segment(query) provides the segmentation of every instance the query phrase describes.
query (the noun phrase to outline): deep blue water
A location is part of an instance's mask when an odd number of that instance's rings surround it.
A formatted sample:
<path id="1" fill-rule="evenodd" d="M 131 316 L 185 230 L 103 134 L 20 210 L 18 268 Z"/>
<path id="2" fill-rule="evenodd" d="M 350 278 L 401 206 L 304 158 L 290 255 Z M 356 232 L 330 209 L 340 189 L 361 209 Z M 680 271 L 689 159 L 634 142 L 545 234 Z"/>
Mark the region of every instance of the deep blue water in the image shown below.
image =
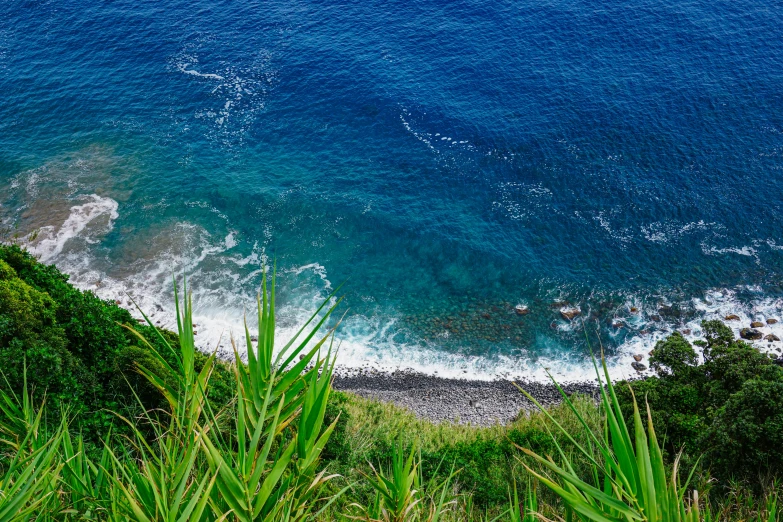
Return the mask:
<path id="1" fill-rule="evenodd" d="M 460 375 L 530 374 L 547 365 L 565 375 L 579 373 L 586 350 L 583 325 L 561 319 L 560 306 L 579 305 L 591 336 L 595 330 L 623 364 L 672 328 L 698 331 L 698 320 L 737 311 L 743 319 L 775 317 L 783 311 L 783 5 L 776 1 L 427 2 L 340 2 L 7 0 L 0 5 L 0 211 L 4 226 L 23 234 L 41 230 L 30 248 L 103 296 L 122 299 L 123 290 L 143 298 L 146 308 L 170 310 L 170 274 L 185 267 L 192 276 L 204 342 L 235 326 L 257 290 L 263 261 L 277 260 L 282 328 L 292 328 L 336 285 L 345 281 L 342 361 L 349 366 L 371 361 Z M 517 303 L 531 308 L 525 317 L 513 312 Z"/>

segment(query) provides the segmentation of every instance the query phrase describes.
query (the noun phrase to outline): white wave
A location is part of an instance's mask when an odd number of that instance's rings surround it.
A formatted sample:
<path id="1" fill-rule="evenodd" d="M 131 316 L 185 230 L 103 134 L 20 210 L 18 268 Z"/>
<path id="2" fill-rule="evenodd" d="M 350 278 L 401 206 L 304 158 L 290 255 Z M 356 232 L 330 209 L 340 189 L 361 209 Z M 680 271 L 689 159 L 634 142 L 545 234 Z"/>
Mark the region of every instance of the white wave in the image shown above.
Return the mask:
<path id="1" fill-rule="evenodd" d="M 219 80 L 221 81 L 225 79 L 223 76 L 213 73 L 201 73 L 193 69 L 187 69 L 192 65 L 189 63 L 181 63 L 183 64 L 178 64 L 178 68 L 181 72 L 186 74 L 204 78 Z"/>
<path id="2" fill-rule="evenodd" d="M 171 276 L 186 270 L 193 297 L 198 346 L 207 352 L 219 349 L 230 352 L 230 336 L 236 336 L 242 355 L 245 347 L 243 317 L 246 312 L 251 333 L 255 328 L 255 296 L 268 260 L 263 248 L 254 243 L 249 255 L 235 232 L 209 233 L 202 227 L 184 221 L 172 225 L 144 243 L 150 246 L 145 258 L 134 261 L 129 266 L 118 267 L 93 254 L 94 242 L 109 230 L 118 216 L 118 203 L 112 199 L 90 194 L 81 205 L 72 205 L 69 215 L 60 226 L 49 226 L 31 249 L 45 262 L 52 262 L 72 276 L 72 283 L 131 308 L 130 295 L 158 326 L 176 330 Z M 466 356 L 445 351 L 436 339 L 425 343 L 416 340 L 416 332 L 407 331 L 396 319 L 393 309 L 381 314 L 347 316 L 335 338 L 339 345 L 338 366 L 344 370 L 361 368 L 385 371 L 408 369 L 443 377 L 491 380 L 499 378 L 547 381 L 547 370 L 560 382 L 594 380 L 593 366 L 580 354 L 571 354 L 546 332 L 540 333 L 534 344 L 544 355 L 530 353 L 517 356 Z M 783 322 L 767 325 L 766 319 L 783 319 L 783 299 L 764 297 L 756 288 L 730 290 L 718 289 L 690 302 L 689 307 L 697 313 L 680 323 L 651 322 L 651 317 L 658 313 L 659 300 L 646 306 L 644 298 L 631 296 L 615 313 L 617 324 L 624 324 L 613 335 L 634 331 L 607 361 L 613 378 L 635 377 L 637 373 L 630 366 L 634 355 L 640 355 L 642 363 L 649 366 L 648 353 L 657 342 L 676 329 L 693 341 L 701 335 L 701 320 L 737 315 L 741 320 L 727 322 L 736 335 L 752 321 L 763 321 L 762 333 L 783 337 Z M 278 271 L 278 282 L 286 285 L 286 299 L 278 306 L 277 345 L 282 346 L 301 326 L 333 289 L 327 271 L 322 264 L 315 262 Z M 776 351 L 782 343 L 755 342 L 761 350 Z M 569 331 L 582 327 L 578 324 L 561 321 L 554 326 Z M 756 299 L 740 299 L 738 293 L 759 293 Z M 80 238 L 77 249 L 65 247 L 74 238 Z M 584 316 L 589 316 L 590 310 L 583 306 Z"/>
<path id="3" fill-rule="evenodd" d="M 731 253 L 744 256 L 755 257 L 757 252 L 756 249 L 750 246 L 719 248 L 714 246 L 710 246 L 705 243 L 702 243 L 702 252 L 707 255 L 722 254 Z"/>
<path id="4" fill-rule="evenodd" d="M 114 220 L 118 218 L 118 203 L 113 199 L 92 194 L 86 197 L 87 202 L 71 207 L 69 217 L 58 227 L 48 226 L 39 230 L 37 237 L 29 249 L 44 263 L 49 262 L 62 252 L 67 242 L 81 234 L 90 224 L 103 217 L 108 219 L 101 232 L 106 233 L 112 229 Z"/>
<path id="5" fill-rule="evenodd" d="M 221 61 L 219 72 L 201 72 L 209 66 L 200 64 L 197 50 L 201 45 L 190 46 L 170 59 L 173 69 L 185 74 L 206 80 L 205 84 L 212 86 L 208 94 L 215 99 L 209 106 L 198 110 L 192 115 L 197 119 L 205 119 L 213 123 L 214 127 L 207 130 L 207 137 L 217 140 L 226 146 L 231 147 L 233 143 L 243 143 L 245 134 L 255 120 L 256 116 L 265 109 L 265 96 L 271 87 L 277 72 L 271 69 L 271 57 L 268 53 L 260 52 L 251 64 L 233 65 Z"/>
<path id="6" fill-rule="evenodd" d="M 655 222 L 645 226 L 640 227 L 642 234 L 646 240 L 657 243 L 667 243 L 672 240 L 676 240 L 687 234 L 702 230 L 707 230 L 718 225 L 713 222 L 708 223 L 700 219 L 698 222 L 691 222 L 683 224 L 676 221 L 669 221 Z"/>

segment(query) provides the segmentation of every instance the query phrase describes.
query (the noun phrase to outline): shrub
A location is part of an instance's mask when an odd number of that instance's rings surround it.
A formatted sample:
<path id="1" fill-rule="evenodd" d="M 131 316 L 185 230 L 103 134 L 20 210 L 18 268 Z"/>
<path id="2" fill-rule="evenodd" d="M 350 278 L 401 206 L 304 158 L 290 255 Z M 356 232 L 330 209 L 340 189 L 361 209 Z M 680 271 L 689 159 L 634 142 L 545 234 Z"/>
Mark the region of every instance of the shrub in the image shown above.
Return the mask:
<path id="1" fill-rule="evenodd" d="M 772 440 L 767 418 L 760 414 L 761 405 L 772 405 L 775 396 L 771 392 L 783 384 L 783 371 L 764 354 L 745 342 L 735 339 L 731 330 L 719 321 L 706 321 L 702 323 L 705 339 L 699 343 L 703 348 L 704 363 L 699 365 L 695 352 L 689 342 L 677 332 L 657 343 L 650 358 L 651 366 L 658 376 L 630 382 L 616 388 L 626 421 L 630 422 L 633 406 L 632 388 L 637 397 L 645 397 L 651 408 L 653 421 L 666 435 L 666 449 L 671 457 L 681 449 L 686 451 L 686 462 L 704 454 L 705 462 L 719 478 L 756 479 L 760 473 L 779 473 L 783 471 L 783 460 L 768 457 L 768 449 L 751 444 L 741 452 L 728 441 L 751 440 Z M 740 405 L 748 405 L 747 414 L 739 415 Z M 740 437 L 741 432 L 747 432 L 747 438 Z"/>
<path id="2" fill-rule="evenodd" d="M 724 473 L 730 470 L 742 476 L 753 477 L 770 471 L 778 473 L 783 469 L 783 402 L 783 382 L 774 382 L 759 380 L 750 380 L 745 382 L 740 390 L 732 395 L 719 411 L 709 431 L 707 439 L 713 447 L 710 453 L 715 468 Z"/>
<path id="3" fill-rule="evenodd" d="M 53 266 L 43 265 L 27 252 L 14 245 L 0 245 L 0 367 L 7 380 L 0 380 L 0 388 L 8 385 L 16 393 L 21 392 L 23 368 L 26 363 L 29 383 L 36 397 L 48 396 L 56 401 L 64 400 L 72 411 L 81 412 L 74 426 L 82 431 L 88 443 L 98 444 L 114 420 L 107 410 L 115 411 L 126 417 L 132 417 L 140 411 L 133 392 L 141 398 L 146 408 L 157 408 L 162 405 L 160 393 L 137 375 L 136 362 L 150 363 L 150 347 L 139 344 L 139 339 L 122 325 L 136 324 L 129 312 L 109 301 L 102 300 L 90 292 L 82 292 L 68 283 L 68 277 Z M 216 403 L 229 401 L 227 389 L 233 388 L 230 373 L 223 365 L 216 365 L 215 386 L 212 392 Z M 161 344 L 148 325 L 136 325 L 137 330 L 155 340 L 154 345 Z M 162 336 L 174 346 L 179 346 L 178 335 L 165 331 Z M 195 364 L 203 366 L 206 356 L 199 354 Z"/>
<path id="4" fill-rule="evenodd" d="M 77 358 L 66 349 L 67 342 L 64 331 L 56 322 L 57 305 L 48 294 L 37 290 L 15 276 L 15 271 L 0 259 L 0 339 L 0 367 L 8 384 L 16 390 L 21 390 L 25 362 L 31 369 L 27 376 L 31 387 L 40 397 L 45 392 L 54 397 L 80 398 L 84 394 L 95 390 L 96 383 Z"/>
<path id="5" fill-rule="evenodd" d="M 650 357 L 650 367 L 660 375 L 665 376 L 674 373 L 681 373 L 685 371 L 687 366 L 695 366 L 698 362 L 698 356 L 690 344 L 679 332 L 675 332 L 665 340 L 657 344 Z"/>

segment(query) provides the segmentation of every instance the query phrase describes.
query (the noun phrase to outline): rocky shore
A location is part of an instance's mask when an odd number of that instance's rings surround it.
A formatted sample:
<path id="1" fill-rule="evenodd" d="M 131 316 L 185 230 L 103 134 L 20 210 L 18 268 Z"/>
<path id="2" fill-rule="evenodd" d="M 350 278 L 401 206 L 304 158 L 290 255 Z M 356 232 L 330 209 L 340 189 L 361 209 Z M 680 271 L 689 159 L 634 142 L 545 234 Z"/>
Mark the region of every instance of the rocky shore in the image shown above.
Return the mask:
<path id="1" fill-rule="evenodd" d="M 512 381 L 502 380 L 491 381 L 447 379 L 406 371 L 392 373 L 372 372 L 357 372 L 335 376 L 334 389 L 355 393 L 360 396 L 393 403 L 413 411 L 417 416 L 437 422 L 453 422 L 484 426 L 508 423 L 524 411 L 534 410 L 536 406 L 519 391 Z M 535 382 L 515 381 L 543 405 L 554 405 L 561 401 L 560 394 L 553 384 Z M 595 383 L 583 382 L 562 384 L 563 389 L 570 394 L 576 392 L 595 396 L 598 390 Z"/>

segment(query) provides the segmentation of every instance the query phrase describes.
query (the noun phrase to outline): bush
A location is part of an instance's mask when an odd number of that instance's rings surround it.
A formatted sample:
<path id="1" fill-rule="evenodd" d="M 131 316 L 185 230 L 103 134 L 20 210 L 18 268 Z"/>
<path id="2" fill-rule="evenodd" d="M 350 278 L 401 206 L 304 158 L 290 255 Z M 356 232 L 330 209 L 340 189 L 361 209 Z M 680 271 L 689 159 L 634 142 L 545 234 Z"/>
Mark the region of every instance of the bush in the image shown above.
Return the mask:
<path id="1" fill-rule="evenodd" d="M 74 428 L 81 430 L 87 441 L 98 445 L 111 424 L 123 429 L 110 411 L 129 418 L 140 413 L 139 398 L 145 409 L 162 408 L 165 404 L 159 392 L 137 373 L 137 366 L 142 365 L 166 378 L 161 365 L 152 356 L 149 346 L 141 342 L 126 326 L 132 327 L 152 343 L 154 348 L 174 364 L 176 355 L 164 347 L 153 327 L 136 322 L 128 311 L 111 301 L 102 300 L 92 293 L 79 290 L 68 283 L 68 277 L 53 266 L 40 264 L 32 255 L 15 245 L 0 245 L 0 367 L 6 379 L 0 381 L 0 388 L 9 385 L 16 394 L 22 389 L 24 364 L 28 369 L 27 374 L 29 383 L 39 400 L 44 394 L 58 402 L 62 400 L 73 413 L 80 413 Z M 208 393 L 212 406 L 222 408 L 232 400 L 235 387 L 235 379 L 229 363 L 216 363 Z M 161 329 L 160 333 L 172 347 L 179 347 L 179 338 L 175 333 Z M 193 362 L 197 372 L 203 368 L 209 357 L 197 351 Z"/>
<path id="2" fill-rule="evenodd" d="M 330 425 L 337 420 L 335 427 L 322 454 L 325 460 L 339 460 L 349 464 L 351 459 L 349 442 L 347 438 L 346 430 L 350 419 L 350 414 L 345 407 L 347 400 L 345 394 L 335 390 L 331 395 L 325 411 L 324 420 L 325 424 Z"/>
<path id="3" fill-rule="evenodd" d="M 38 291 L 17 277 L 14 270 L 0 259 L 0 368 L 7 383 L 16 390 L 22 390 L 25 363 L 30 369 L 28 376 L 29 385 L 41 397 L 45 391 L 52 397 L 80 398 L 89 392 L 95 392 L 96 382 L 77 358 L 66 349 L 67 342 L 64 331 L 56 322 L 56 304 L 48 294 Z"/>
<path id="4" fill-rule="evenodd" d="M 56 322 L 63 328 L 67 341 L 67 347 L 69 351 L 83 361 L 85 365 L 98 375 L 107 376 L 115 369 L 114 359 L 122 347 L 137 342 L 122 325 L 127 324 L 137 324 L 129 312 L 110 301 L 104 301 L 90 292 L 80 291 L 68 283 L 68 276 L 60 272 L 54 265 L 42 265 L 32 255 L 16 246 L 0 246 L 0 258 L 13 268 L 20 279 L 39 291 L 48 294 L 57 305 L 56 312 Z"/>
<path id="5" fill-rule="evenodd" d="M 783 382 L 774 382 L 759 380 L 750 380 L 745 382 L 740 390 L 732 395 L 718 413 L 706 438 L 712 445 L 712 461 L 718 470 L 731 470 L 742 476 L 764 478 L 763 475 L 770 472 L 779 473 L 783 468 L 783 392 Z"/>
<path id="6" fill-rule="evenodd" d="M 679 332 L 675 332 L 664 341 L 658 343 L 650 356 L 650 365 L 652 370 L 656 371 L 658 375 L 665 376 L 686 371 L 688 366 L 695 366 L 698 362 L 698 357 L 692 346 Z"/>
<path id="7" fill-rule="evenodd" d="M 770 430 L 769 419 L 762 414 L 764 408 L 774 406 L 775 392 L 783 383 L 783 371 L 764 354 L 745 342 L 735 339 L 731 330 L 719 321 L 706 321 L 702 323 L 705 339 L 699 343 L 703 348 L 704 363 L 698 365 L 698 357 L 689 342 L 677 332 L 657 343 L 650 357 L 651 366 L 658 376 L 631 382 L 615 387 L 626 418 L 630 421 L 632 410 L 631 388 L 639 398 L 645 397 L 650 406 L 654 422 L 666 435 L 666 449 L 671 457 L 684 448 L 686 462 L 704 454 L 704 462 L 720 478 L 755 479 L 761 474 L 783 472 L 783 460 L 769 457 L 769 448 L 756 445 L 752 440 L 767 441 L 776 440 Z M 748 445 L 740 452 L 736 441 L 746 441 Z M 749 409 L 740 415 L 743 405 Z M 778 398 L 777 409 L 783 403 Z"/>

